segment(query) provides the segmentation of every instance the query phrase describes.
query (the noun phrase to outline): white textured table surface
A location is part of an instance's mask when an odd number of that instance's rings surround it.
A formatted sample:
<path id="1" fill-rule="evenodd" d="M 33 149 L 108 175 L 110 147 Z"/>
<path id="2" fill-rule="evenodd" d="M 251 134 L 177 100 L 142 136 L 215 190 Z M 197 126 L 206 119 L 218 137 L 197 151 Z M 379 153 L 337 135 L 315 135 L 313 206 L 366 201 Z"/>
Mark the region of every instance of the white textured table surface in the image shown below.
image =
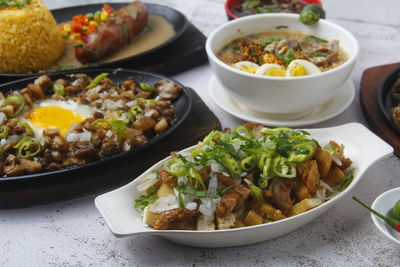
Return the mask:
<path id="1" fill-rule="evenodd" d="M 93 202 L 95 195 L 90 197 L 26 209 L 0 211 L 0 266 L 156 266 L 160 265 L 171 266 L 180 265 L 195 266 L 212 265 L 307 266 L 395 266 L 400 264 L 399 249 L 389 242 L 374 228 L 368 212 L 361 208 L 348 195 L 339 205 L 308 225 L 284 236 L 259 244 L 243 247 L 219 249 L 199 249 L 180 246 L 156 237 L 136 237 L 121 239 L 114 238 L 105 225 Z M 362 71 L 368 67 L 400 61 L 400 35 L 397 27 L 351 21 L 333 20 L 351 31 L 359 41 L 361 48 L 361 53 L 352 79 L 358 90 Z M 388 189 L 400 186 L 400 161 L 393 156 L 373 165 L 352 193 L 369 202 Z M 213 28 L 226 21 L 223 6 L 223 0 L 194 0 L 190 1 L 176 0 L 158 1 L 154 0 L 149 2 L 164 4 L 180 10 L 199 28 L 207 35 Z M 232 127 L 242 122 L 226 113 L 213 103 L 208 92 L 208 83 L 212 74 L 208 64 L 173 77 L 194 88 L 219 118 L 224 127 Z M 364 123 L 357 95 L 350 108 L 337 117 L 313 127 L 325 127 L 354 121 Z M 68 1 L 54 0 L 46 0 L 47 7 L 52 8 L 95 2 L 80 0 Z M 359 12 L 368 7 L 361 6 Z"/>

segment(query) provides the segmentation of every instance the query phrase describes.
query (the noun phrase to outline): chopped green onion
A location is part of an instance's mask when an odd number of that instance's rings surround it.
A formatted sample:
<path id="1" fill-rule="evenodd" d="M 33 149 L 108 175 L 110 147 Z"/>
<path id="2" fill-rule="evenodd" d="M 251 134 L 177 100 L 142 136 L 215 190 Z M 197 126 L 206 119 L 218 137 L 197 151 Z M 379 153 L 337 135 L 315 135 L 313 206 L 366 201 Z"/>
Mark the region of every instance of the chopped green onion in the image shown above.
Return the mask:
<path id="1" fill-rule="evenodd" d="M 342 180 L 340 184 L 336 187 L 336 191 L 341 192 L 348 187 L 348 186 L 352 181 L 354 178 L 354 170 L 351 170 Z"/>
<path id="2" fill-rule="evenodd" d="M 137 101 L 149 103 L 155 104 L 158 102 L 154 99 L 152 99 L 138 98 L 133 99 Z"/>
<path id="3" fill-rule="evenodd" d="M 249 184 L 249 187 L 251 191 L 251 194 L 256 200 L 263 201 L 262 191 L 261 188 L 260 188 L 253 184 Z"/>
<path id="4" fill-rule="evenodd" d="M 142 196 L 135 200 L 135 203 L 134 208 L 137 209 L 139 209 L 138 208 L 142 210 L 147 206 L 150 204 L 154 203 L 158 198 L 157 197 L 155 194 L 157 190 L 157 188 L 156 186 L 152 186 L 146 195 Z"/>
<path id="5" fill-rule="evenodd" d="M 277 157 L 272 160 L 272 174 L 279 177 L 288 178 L 295 178 L 296 176 L 296 165 L 284 157 L 280 156 Z"/>
<path id="6" fill-rule="evenodd" d="M 155 88 L 146 83 L 140 83 L 139 85 L 140 89 L 147 92 L 151 92 L 155 91 Z"/>
<path id="7" fill-rule="evenodd" d="M 35 135 L 35 133 L 31 127 L 27 122 L 19 122 L 20 125 L 25 127 L 26 134 L 29 136 L 34 137 Z"/>
<path id="8" fill-rule="evenodd" d="M 124 121 L 120 120 L 114 120 L 112 121 L 111 122 L 111 127 L 114 132 L 116 132 L 117 135 L 119 139 L 120 139 L 124 138 L 127 127 L 126 123 Z"/>
<path id="9" fill-rule="evenodd" d="M 180 158 L 174 157 L 170 159 L 164 164 L 164 170 L 168 172 L 170 174 L 176 177 L 180 177 L 188 174 L 188 168 L 185 164 L 183 160 Z"/>
<path id="10" fill-rule="evenodd" d="M 8 117 L 15 117 L 20 114 L 23 110 L 26 104 L 24 97 L 20 95 L 9 95 L 5 100 L 2 106 L 6 106 L 10 104 L 11 105 L 15 108 L 17 105 L 17 110 L 13 113 L 15 114 L 7 114 Z"/>
<path id="11" fill-rule="evenodd" d="M 97 86 L 103 79 L 109 75 L 108 73 L 102 73 L 100 74 L 94 78 L 86 88 L 87 89 L 91 89 Z"/>
<path id="12" fill-rule="evenodd" d="M 2 125 L 1 127 L 0 125 L 0 138 L 7 138 L 9 133 L 10 128 L 6 125 Z"/>
<path id="13" fill-rule="evenodd" d="M 21 158 L 31 158 L 37 155 L 42 151 L 42 147 L 40 143 L 38 141 L 34 140 L 29 137 L 25 137 L 19 141 L 13 148 L 17 148 L 17 156 Z"/>
<path id="14" fill-rule="evenodd" d="M 144 112 L 142 108 L 137 105 L 136 105 L 132 107 L 131 107 L 129 111 L 128 112 L 128 117 L 131 122 L 135 121 L 137 117 L 137 116 L 145 114 L 144 113 Z"/>
<path id="15" fill-rule="evenodd" d="M 102 129 L 109 129 L 111 128 L 111 124 L 107 121 L 104 119 L 97 119 L 91 123 L 91 128 L 95 129 L 93 130 Z"/>
<path id="16" fill-rule="evenodd" d="M 54 84 L 53 87 L 53 91 L 58 95 L 64 95 L 65 93 L 64 86 L 60 84 Z"/>

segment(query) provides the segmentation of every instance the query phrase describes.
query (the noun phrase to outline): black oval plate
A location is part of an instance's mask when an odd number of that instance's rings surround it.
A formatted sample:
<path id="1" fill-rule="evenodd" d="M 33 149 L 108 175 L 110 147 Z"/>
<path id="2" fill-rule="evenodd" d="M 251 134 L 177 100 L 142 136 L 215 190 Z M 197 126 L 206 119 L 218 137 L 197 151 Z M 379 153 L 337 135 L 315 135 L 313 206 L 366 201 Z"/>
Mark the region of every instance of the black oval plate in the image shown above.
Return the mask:
<path id="1" fill-rule="evenodd" d="M 392 129 L 396 131 L 396 133 L 400 135 L 400 127 L 396 125 L 392 119 L 390 109 L 394 107 L 395 107 L 395 103 L 393 102 L 392 95 L 392 89 L 395 83 L 399 78 L 400 80 L 400 67 L 398 67 L 389 74 L 383 81 L 378 89 L 377 98 L 379 105 L 379 107 L 385 118 L 392 128 Z"/>
<path id="2" fill-rule="evenodd" d="M 182 35 L 188 26 L 188 20 L 183 14 L 171 8 L 165 6 L 154 4 L 148 4 L 146 3 L 149 13 L 164 17 L 174 27 L 175 35 L 160 45 L 136 55 L 128 57 L 118 60 L 105 63 L 95 64 L 74 70 L 82 71 L 88 69 L 110 67 L 114 67 L 120 64 L 135 60 L 165 47 L 174 41 Z M 77 6 L 63 8 L 51 10 L 52 13 L 58 23 L 66 22 L 71 20 L 73 15 L 90 13 L 99 10 L 103 7 L 104 3 L 96 4 Z M 20 73 L 0 73 L 0 77 L 7 77 L 8 80 L 12 78 L 15 79 L 19 79 L 27 77 L 39 76 L 45 73 L 18 74 Z M 117 9 L 127 5 L 129 3 L 108 3 L 112 8 Z M 62 73 L 67 73 L 70 71 L 56 71 L 54 72 L 44 72 L 47 73 L 55 74 Z"/>
<path id="3" fill-rule="evenodd" d="M 69 74 L 76 73 L 85 73 L 92 77 L 94 77 L 104 72 L 110 73 L 108 77 L 115 82 L 120 82 L 125 81 L 128 77 L 132 77 L 140 83 L 145 82 L 151 84 L 153 84 L 162 79 L 165 79 L 173 82 L 182 88 L 183 88 L 181 96 L 173 102 L 173 107 L 176 113 L 176 118 L 171 122 L 171 126 L 165 131 L 158 135 L 152 138 L 146 143 L 142 145 L 134 147 L 130 150 L 105 159 L 92 162 L 82 166 L 75 166 L 54 171 L 44 172 L 26 175 L 7 177 L 0 177 L 0 185 L 5 182 L 32 181 L 30 180 L 49 178 L 56 181 L 58 177 L 69 175 L 69 176 L 74 177 L 79 176 L 79 172 L 83 171 L 87 172 L 91 170 L 97 171 L 107 166 L 108 169 L 112 168 L 111 164 L 117 160 L 121 160 L 129 156 L 134 156 L 147 147 L 154 145 L 162 140 L 172 133 L 187 117 L 190 112 L 192 105 L 192 98 L 188 89 L 178 82 L 172 79 L 162 75 L 147 72 L 119 69 L 96 69 L 92 70 L 80 70 L 70 71 Z M 32 77 L 4 84 L 0 86 L 0 91 L 6 93 L 10 90 L 15 90 L 22 89 L 29 83 L 33 82 L 38 77 Z M 65 78 L 65 74 L 50 74 L 49 76 L 54 80 L 61 78 Z"/>

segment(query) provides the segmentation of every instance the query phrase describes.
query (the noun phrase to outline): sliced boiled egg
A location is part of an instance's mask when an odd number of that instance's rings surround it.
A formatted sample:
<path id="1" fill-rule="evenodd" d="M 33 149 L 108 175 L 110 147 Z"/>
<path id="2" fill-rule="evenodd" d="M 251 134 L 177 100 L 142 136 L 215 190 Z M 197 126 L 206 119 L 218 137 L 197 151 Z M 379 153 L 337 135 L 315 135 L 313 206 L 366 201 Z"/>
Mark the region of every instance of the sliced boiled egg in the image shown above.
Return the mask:
<path id="1" fill-rule="evenodd" d="M 34 131 L 36 137 L 42 137 L 42 133 L 44 129 L 56 128 L 59 129 L 62 136 L 65 136 L 70 128 L 73 124 L 77 124 L 83 121 L 87 118 L 93 115 L 96 110 L 92 107 L 77 103 L 71 100 L 66 101 L 46 100 L 39 103 L 31 112 L 27 114 L 25 121 L 29 124 Z"/>
<path id="2" fill-rule="evenodd" d="M 233 63 L 233 67 L 234 67 L 240 70 L 250 73 L 256 73 L 256 72 L 260 66 L 257 64 L 253 62 L 249 61 L 241 61 L 234 64 Z"/>
<path id="3" fill-rule="evenodd" d="M 303 76 L 316 74 L 321 72 L 319 68 L 316 65 L 309 61 L 305 60 L 298 59 L 296 60 L 291 61 L 287 68 L 286 75 L 287 76 L 295 77 L 296 76 Z"/>
<path id="4" fill-rule="evenodd" d="M 281 77 L 286 76 L 286 72 L 284 67 L 278 64 L 273 64 L 267 63 L 269 64 L 265 64 L 258 68 L 258 69 L 256 72 L 256 74 L 268 76 L 276 76 Z"/>

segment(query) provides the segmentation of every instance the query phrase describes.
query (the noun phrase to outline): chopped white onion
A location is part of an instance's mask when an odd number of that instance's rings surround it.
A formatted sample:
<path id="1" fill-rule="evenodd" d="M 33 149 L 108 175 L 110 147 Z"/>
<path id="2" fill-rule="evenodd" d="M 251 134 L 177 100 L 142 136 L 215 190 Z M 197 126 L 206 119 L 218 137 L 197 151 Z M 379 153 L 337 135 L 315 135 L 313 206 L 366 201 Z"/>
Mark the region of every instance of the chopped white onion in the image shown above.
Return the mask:
<path id="1" fill-rule="evenodd" d="M 152 117 L 156 111 L 152 109 L 152 110 L 147 111 L 144 115 L 146 117 Z"/>
<path id="2" fill-rule="evenodd" d="M 132 107 L 136 105 L 137 105 L 137 101 L 133 100 L 128 102 L 125 104 L 129 107 Z"/>
<path id="3" fill-rule="evenodd" d="M 174 209 L 179 208 L 179 205 L 176 196 L 172 194 L 169 195 L 165 197 L 162 197 L 158 199 L 152 204 L 150 206 L 150 212 L 155 213 L 159 213 L 165 211 Z"/>
<path id="4" fill-rule="evenodd" d="M 342 164 L 341 160 L 337 157 L 333 156 L 333 160 L 338 166 L 342 166 Z"/>
<path id="5" fill-rule="evenodd" d="M 242 172 L 240 176 L 241 177 L 243 177 L 247 175 L 249 173 L 245 172 Z"/>
<path id="6" fill-rule="evenodd" d="M 2 138 L 0 141 L 0 145 L 2 146 L 6 145 L 7 142 L 5 138 Z"/>
<path id="7" fill-rule="evenodd" d="M 124 144 L 124 151 L 129 151 L 131 148 L 132 147 L 128 144 Z"/>
<path id="8" fill-rule="evenodd" d="M 187 210 L 195 210 L 197 207 L 197 203 L 193 202 L 190 202 L 186 204 L 185 207 Z"/>
<path id="9" fill-rule="evenodd" d="M 169 91 L 173 89 L 174 89 L 175 85 L 174 83 L 169 81 L 164 81 L 166 82 L 161 83 L 159 87 L 159 89 L 161 89 L 163 91 Z"/>
<path id="10" fill-rule="evenodd" d="M 251 181 L 246 178 L 245 177 L 244 182 L 246 182 L 248 185 L 253 184 Z"/>
<path id="11" fill-rule="evenodd" d="M 162 92 L 158 94 L 160 95 L 159 96 L 166 99 L 172 98 L 172 95 L 170 93 Z"/>
<path id="12" fill-rule="evenodd" d="M 225 176 L 230 177 L 230 175 L 228 173 L 224 172 L 221 173 Z"/>
<path id="13" fill-rule="evenodd" d="M 180 176 L 182 177 L 178 177 L 177 182 L 179 183 L 177 184 L 182 183 L 186 184 L 188 180 L 188 177 L 186 176 Z"/>
<path id="14" fill-rule="evenodd" d="M 81 134 L 79 133 L 69 133 L 66 138 L 66 141 L 69 142 L 76 142 L 80 141 L 80 138 Z"/>
<path id="15" fill-rule="evenodd" d="M 81 142 L 90 141 L 91 137 L 91 132 L 85 131 L 81 133 L 80 136 L 79 141 Z"/>
<path id="16" fill-rule="evenodd" d="M 140 184 L 139 184 L 136 189 L 141 195 L 145 194 L 148 189 L 152 186 L 158 182 L 157 176 L 152 176 L 150 173 L 147 177 L 142 180 Z"/>
<path id="17" fill-rule="evenodd" d="M 7 117 L 6 116 L 3 112 L 0 112 L 0 125 L 3 124 Z"/>
<path id="18" fill-rule="evenodd" d="M 218 181 L 216 176 L 215 175 L 211 177 L 209 181 L 209 185 L 208 187 L 207 194 L 209 197 L 213 197 L 216 194 L 218 186 Z"/>
<path id="19" fill-rule="evenodd" d="M 199 209 L 200 213 L 201 213 L 206 216 L 211 216 L 213 215 L 213 211 L 205 205 L 203 204 L 202 203 L 199 207 Z"/>
<path id="20" fill-rule="evenodd" d="M 183 155 L 181 156 L 186 157 L 191 156 L 191 152 L 187 151 L 183 151 L 178 154 Z"/>
<path id="21" fill-rule="evenodd" d="M 334 192 L 333 188 L 326 183 L 322 180 L 320 180 L 320 185 L 325 188 L 330 192 Z"/>
<path id="22" fill-rule="evenodd" d="M 111 137 L 113 134 L 114 133 L 110 130 L 108 130 L 105 135 L 108 137 Z"/>
<path id="23" fill-rule="evenodd" d="M 219 172 L 219 173 L 223 172 L 224 169 L 222 165 L 218 163 L 214 162 L 213 162 L 209 165 L 211 165 L 211 170 L 214 172 Z"/>
<path id="24" fill-rule="evenodd" d="M 12 135 L 8 137 L 6 141 L 6 143 L 14 143 L 19 141 L 19 136 L 17 135 Z"/>

